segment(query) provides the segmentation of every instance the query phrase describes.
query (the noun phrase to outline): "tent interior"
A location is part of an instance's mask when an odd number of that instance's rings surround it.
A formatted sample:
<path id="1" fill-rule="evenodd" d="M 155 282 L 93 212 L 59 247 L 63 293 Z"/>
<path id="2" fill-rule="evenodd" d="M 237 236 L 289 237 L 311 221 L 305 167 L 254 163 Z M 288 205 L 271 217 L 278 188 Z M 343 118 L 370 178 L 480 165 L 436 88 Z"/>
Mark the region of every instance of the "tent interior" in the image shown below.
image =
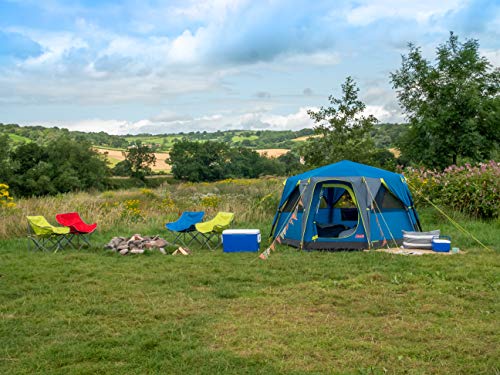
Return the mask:
<path id="1" fill-rule="evenodd" d="M 359 224 L 359 220 L 358 209 L 355 202 L 355 197 L 350 186 L 343 184 L 330 184 L 326 183 L 316 188 L 319 189 L 319 198 L 317 203 L 313 221 L 316 226 L 317 236 L 323 238 L 342 238 L 347 237 L 353 234 Z"/>

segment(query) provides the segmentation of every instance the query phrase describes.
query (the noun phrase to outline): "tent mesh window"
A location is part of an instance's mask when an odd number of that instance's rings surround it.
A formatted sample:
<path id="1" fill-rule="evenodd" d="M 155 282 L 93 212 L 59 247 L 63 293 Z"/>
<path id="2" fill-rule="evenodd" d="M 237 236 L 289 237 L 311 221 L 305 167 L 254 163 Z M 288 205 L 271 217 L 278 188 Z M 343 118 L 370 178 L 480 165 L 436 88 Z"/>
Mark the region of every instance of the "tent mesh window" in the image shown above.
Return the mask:
<path id="1" fill-rule="evenodd" d="M 298 188 L 296 188 L 291 194 L 284 206 L 282 210 L 282 212 L 292 212 L 295 208 L 300 198 L 300 193 Z M 298 212 L 302 212 L 303 210 L 303 205 L 299 203 L 298 208 Z"/>
<path id="2" fill-rule="evenodd" d="M 396 209 L 404 209 L 404 206 L 402 202 L 388 190 L 383 186 L 381 186 L 375 198 L 375 202 L 378 207 L 383 211 L 391 210 Z"/>
<path id="3" fill-rule="evenodd" d="M 358 221 L 358 210 L 349 192 L 346 190 L 341 197 L 335 204 L 333 207 L 340 208 L 341 216 L 341 220 L 346 221 Z"/>

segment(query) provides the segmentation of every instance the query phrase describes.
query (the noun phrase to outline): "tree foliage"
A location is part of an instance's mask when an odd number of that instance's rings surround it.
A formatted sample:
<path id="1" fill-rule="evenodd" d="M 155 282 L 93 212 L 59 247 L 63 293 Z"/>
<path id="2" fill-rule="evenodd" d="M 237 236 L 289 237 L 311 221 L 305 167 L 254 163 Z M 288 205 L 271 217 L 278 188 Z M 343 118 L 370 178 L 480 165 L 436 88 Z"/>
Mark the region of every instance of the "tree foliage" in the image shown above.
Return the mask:
<path id="1" fill-rule="evenodd" d="M 139 141 L 137 141 L 126 149 L 128 150 L 122 152 L 124 156 L 126 161 L 128 161 L 131 173 L 131 176 L 143 179 L 146 175 L 151 173 L 151 165 L 155 165 L 156 161 L 156 157 L 154 153 L 149 145 L 143 144 Z"/>
<path id="2" fill-rule="evenodd" d="M 104 160 L 92 149 L 90 144 L 86 142 L 77 142 L 64 136 L 53 140 L 44 145 L 39 145 L 33 142 L 18 145 L 15 149 L 8 146 L 8 154 L 0 153 L 0 163 L 2 167 L 0 171 L 0 181 L 9 184 L 14 195 L 25 196 L 54 194 L 78 190 L 95 189 L 105 188 L 109 171 Z M 0 137 L 0 143 L 5 142 L 5 138 Z"/>
<path id="3" fill-rule="evenodd" d="M 314 129 L 315 133 L 318 137 L 308 139 L 300 149 L 307 167 L 316 167 L 337 162 L 344 159 L 370 164 L 378 164 L 374 158 L 377 151 L 370 134 L 378 120 L 372 115 L 363 114 L 366 106 L 358 97 L 359 90 L 352 77 L 348 77 L 342 85 L 342 98 L 329 97 L 330 107 L 321 107 L 319 111 L 308 111 L 309 116 L 317 123 Z"/>
<path id="4" fill-rule="evenodd" d="M 287 171 L 286 163 L 290 160 L 288 158 L 282 159 L 272 159 L 261 156 L 255 151 L 242 147 L 231 147 L 224 143 L 207 141 L 203 142 L 184 140 L 176 142 L 170 152 L 168 163 L 172 165 L 172 173 L 176 179 L 191 181 L 195 182 L 204 181 L 214 181 L 229 178 L 254 178 L 264 175 L 284 175 Z"/>
<path id="5" fill-rule="evenodd" d="M 493 69 L 487 59 L 479 55 L 479 42 L 470 38 L 463 43 L 459 42 L 458 37 L 451 33 L 448 41 L 437 47 L 435 63 L 431 63 L 422 56 L 421 49 L 409 43 L 409 54 L 402 56 L 402 64 L 400 69 L 391 74 L 391 81 L 396 90 L 399 101 L 410 123 L 410 127 L 400 143 L 400 148 L 404 156 L 413 161 L 431 167 L 443 168 L 460 160 L 480 161 L 487 159 L 498 149 L 500 136 L 500 104 L 499 91 L 500 73 L 499 69 Z"/>

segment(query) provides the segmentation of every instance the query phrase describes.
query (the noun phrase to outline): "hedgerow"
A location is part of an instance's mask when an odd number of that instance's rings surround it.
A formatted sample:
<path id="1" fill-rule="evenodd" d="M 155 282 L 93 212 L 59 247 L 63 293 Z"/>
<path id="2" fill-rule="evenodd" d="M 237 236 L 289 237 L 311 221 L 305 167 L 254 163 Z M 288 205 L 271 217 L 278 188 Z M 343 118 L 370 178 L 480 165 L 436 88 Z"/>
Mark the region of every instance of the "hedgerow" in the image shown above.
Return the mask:
<path id="1" fill-rule="evenodd" d="M 418 169 L 409 167 L 403 171 L 412 192 L 417 205 L 428 205 L 426 198 L 437 204 L 466 214 L 476 218 L 498 218 L 500 214 L 500 163 L 493 161 L 476 165 L 466 164 L 462 166 L 452 165 L 441 172 L 422 168 Z"/>

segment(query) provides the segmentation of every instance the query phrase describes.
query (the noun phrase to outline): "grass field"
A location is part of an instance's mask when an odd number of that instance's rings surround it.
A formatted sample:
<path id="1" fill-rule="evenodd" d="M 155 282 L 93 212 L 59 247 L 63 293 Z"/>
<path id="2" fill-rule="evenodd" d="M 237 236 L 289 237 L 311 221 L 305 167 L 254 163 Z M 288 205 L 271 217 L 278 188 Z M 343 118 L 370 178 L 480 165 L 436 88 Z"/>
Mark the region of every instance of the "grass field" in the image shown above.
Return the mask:
<path id="1" fill-rule="evenodd" d="M 96 148 L 96 151 L 102 154 L 106 154 L 108 158 L 109 164 L 112 168 L 119 162 L 125 160 L 125 157 L 120 149 L 106 148 L 98 147 L 100 148 Z M 152 165 L 151 168 L 154 172 L 161 172 L 159 171 L 168 172 L 171 170 L 171 166 L 165 162 L 169 155 L 168 153 L 160 152 L 162 153 L 156 152 L 158 153 L 154 153 L 156 157 L 156 161 L 155 165 Z"/>
<path id="2" fill-rule="evenodd" d="M 83 202 L 89 202 L 84 218 L 97 211 L 101 230 L 94 238 L 94 247 L 84 250 L 64 250 L 57 253 L 28 252 L 24 238 L 1 239 L 0 284 L 0 374 L 30 373 L 79 374 L 89 373 L 262 374 L 347 373 L 352 374 L 492 374 L 500 372 L 499 318 L 499 262 L 500 222 L 473 221 L 453 213 L 457 220 L 493 250 L 484 250 L 430 209 L 419 210 L 425 229 L 438 228 L 453 237 L 453 244 L 466 252 L 460 255 L 404 256 L 373 252 L 301 252 L 282 246 L 265 262 L 254 254 L 228 254 L 193 247 L 194 255 L 189 257 L 164 256 L 158 253 L 122 257 L 101 248 L 111 236 L 119 234 L 161 234 L 170 239 L 162 225 L 188 207 L 189 197 L 198 191 L 208 198 L 215 191 L 219 201 L 205 199 L 205 206 L 191 206 L 206 209 L 210 216 L 218 210 L 232 209 L 236 214 L 236 227 L 259 227 L 266 238 L 272 216 L 272 205 L 262 207 L 251 202 L 266 202 L 268 195 L 280 184 L 276 181 L 236 182 L 229 184 L 182 184 L 151 191 L 134 191 L 75 196 L 74 202 L 84 210 Z M 131 198 L 139 199 L 146 220 L 135 223 L 126 217 L 107 220 L 102 214 L 119 216 L 112 203 Z M 31 205 L 51 213 L 65 207 L 67 199 L 63 198 L 18 201 L 21 212 Z M 167 191 L 173 199 L 160 208 L 155 196 L 164 197 Z M 15 213 L 10 220 L 16 222 L 21 214 Z M 230 198 L 239 194 L 240 204 Z"/>
<path id="3" fill-rule="evenodd" d="M 9 138 L 16 143 L 30 143 L 31 141 L 31 139 L 16 134 L 8 133 Z"/>

